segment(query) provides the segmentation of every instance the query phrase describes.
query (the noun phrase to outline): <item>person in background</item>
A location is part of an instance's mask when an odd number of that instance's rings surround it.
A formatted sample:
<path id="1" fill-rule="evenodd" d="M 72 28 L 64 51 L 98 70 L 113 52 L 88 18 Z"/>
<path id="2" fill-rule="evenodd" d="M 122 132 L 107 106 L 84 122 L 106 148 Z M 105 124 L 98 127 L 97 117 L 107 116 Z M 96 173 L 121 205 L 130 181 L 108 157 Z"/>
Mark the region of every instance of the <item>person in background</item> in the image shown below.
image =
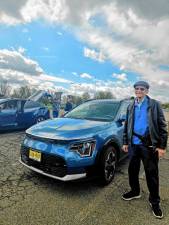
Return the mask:
<path id="1" fill-rule="evenodd" d="M 71 111 L 73 107 L 72 102 L 71 96 L 70 98 L 68 95 L 66 105 L 64 110 L 66 111 L 64 112 L 68 112 Z"/>
<path id="2" fill-rule="evenodd" d="M 60 106 L 60 102 L 56 99 L 54 99 L 53 102 L 53 117 L 56 118 L 59 116 Z"/>
<path id="3" fill-rule="evenodd" d="M 147 184 L 149 191 L 149 202 L 154 216 L 161 219 L 163 217 L 163 213 L 160 207 L 159 184 L 159 175 L 158 164 L 159 158 L 164 156 L 167 143 L 167 127 L 163 112 L 161 107 L 158 101 L 152 99 L 147 95 L 149 90 L 149 84 L 144 81 L 139 81 L 134 84 L 135 94 L 136 98 L 134 100 L 129 106 L 127 110 L 127 115 L 124 127 L 123 142 L 123 152 L 129 152 L 130 159 L 128 171 L 129 179 L 130 191 L 122 195 L 122 199 L 128 201 L 133 199 L 137 199 L 141 197 L 140 192 L 139 178 L 140 162 L 143 162 L 146 178 Z"/>
<path id="4" fill-rule="evenodd" d="M 46 105 L 49 111 L 49 118 L 52 119 L 53 119 L 53 101 L 52 96 L 49 95 L 47 98 L 47 104 Z"/>

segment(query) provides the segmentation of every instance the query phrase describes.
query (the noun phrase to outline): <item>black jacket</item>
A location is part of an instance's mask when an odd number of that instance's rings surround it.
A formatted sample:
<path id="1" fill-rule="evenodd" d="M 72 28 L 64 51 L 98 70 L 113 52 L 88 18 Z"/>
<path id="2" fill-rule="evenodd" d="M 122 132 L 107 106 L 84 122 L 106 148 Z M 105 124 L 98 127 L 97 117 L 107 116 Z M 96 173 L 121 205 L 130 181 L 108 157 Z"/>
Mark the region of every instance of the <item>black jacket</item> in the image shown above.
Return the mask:
<path id="1" fill-rule="evenodd" d="M 165 149 L 167 145 L 168 134 L 167 131 L 167 126 L 163 112 L 161 106 L 159 102 L 153 99 L 152 99 L 148 96 L 147 95 L 148 101 L 148 108 L 147 108 L 149 128 L 149 132 L 152 144 L 154 148 L 160 148 Z M 127 115 L 124 127 L 123 140 L 123 144 L 126 145 L 131 145 L 132 143 L 133 130 L 134 120 L 134 101 L 128 106 L 127 111 Z"/>

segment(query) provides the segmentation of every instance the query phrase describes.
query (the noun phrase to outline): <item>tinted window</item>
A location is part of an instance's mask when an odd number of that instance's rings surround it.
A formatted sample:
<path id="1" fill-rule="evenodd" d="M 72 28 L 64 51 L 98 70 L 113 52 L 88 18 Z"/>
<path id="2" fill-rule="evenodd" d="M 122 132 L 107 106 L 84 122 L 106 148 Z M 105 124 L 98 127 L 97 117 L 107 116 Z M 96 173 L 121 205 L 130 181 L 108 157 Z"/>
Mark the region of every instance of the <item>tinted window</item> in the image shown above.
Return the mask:
<path id="1" fill-rule="evenodd" d="M 74 118 L 87 119 L 91 120 L 108 121 L 112 121 L 115 117 L 119 107 L 120 102 L 96 101 L 91 101 L 78 106 L 70 112 L 65 115 L 65 117 Z"/>
<path id="2" fill-rule="evenodd" d="M 27 100 L 24 106 L 24 109 L 28 109 L 33 108 L 41 107 L 41 104 L 40 103 L 29 100 L 28 102 Z"/>
<path id="3" fill-rule="evenodd" d="M 4 110 L 17 110 L 17 100 L 8 100 L 10 101 L 6 101 L 2 103 L 0 103 L 0 107 L 1 111 Z"/>

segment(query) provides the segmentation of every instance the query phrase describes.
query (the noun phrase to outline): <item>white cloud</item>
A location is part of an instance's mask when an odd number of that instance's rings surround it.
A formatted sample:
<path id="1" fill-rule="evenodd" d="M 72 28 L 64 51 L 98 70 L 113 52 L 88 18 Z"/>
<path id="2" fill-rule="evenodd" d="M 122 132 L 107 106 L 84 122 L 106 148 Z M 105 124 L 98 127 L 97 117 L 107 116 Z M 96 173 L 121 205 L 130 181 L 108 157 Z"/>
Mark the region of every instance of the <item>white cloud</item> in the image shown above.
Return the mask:
<path id="1" fill-rule="evenodd" d="M 144 2 L 139 0 L 127 0 L 129 1 L 123 0 L 89 0 L 84 1 L 74 0 L 37 0 L 6 0 L 0 2 L 0 8 L 1 20 L 4 15 L 13 18 L 21 22 L 29 22 L 35 18 L 42 17 L 48 20 L 53 21 L 66 21 L 75 24 L 83 24 L 85 19 L 87 20 L 93 12 L 97 11 L 103 6 L 108 6 L 111 4 L 113 4 L 122 11 L 126 12 L 131 11 L 135 12 L 139 16 L 137 17 L 145 18 L 149 20 L 158 20 L 162 18 L 168 17 L 169 8 L 169 4 L 168 0 L 148 0 Z"/>
<path id="2" fill-rule="evenodd" d="M 85 92 L 87 92 L 91 94 L 94 94 L 96 90 L 96 88 L 94 84 L 90 83 L 80 83 L 82 84 L 76 83 L 72 83 L 69 90 L 70 93 L 76 95 L 81 95 Z"/>
<path id="3" fill-rule="evenodd" d="M 71 82 L 72 81 L 68 80 L 54 76 L 42 74 L 39 78 L 39 80 L 44 81 L 42 80 L 50 81 L 55 83 L 59 82 L 57 83 L 65 83 L 70 84 Z"/>
<path id="4" fill-rule="evenodd" d="M 24 54 L 26 50 L 26 49 L 20 46 L 18 49 L 18 51 L 20 54 Z"/>
<path id="5" fill-rule="evenodd" d="M 96 52 L 95 50 L 91 50 L 91 49 L 85 47 L 84 50 L 84 56 L 95 60 L 100 62 L 104 62 L 105 61 L 105 57 L 102 52 Z"/>
<path id="6" fill-rule="evenodd" d="M 169 8 L 169 1 L 167 0 L 159 0 L 161 1 L 155 0 L 149 0 L 145 1 L 135 0 L 127 0 L 129 1 L 123 0 L 116 0 L 117 3 L 119 7 L 125 11 L 131 9 L 137 14 L 141 17 L 146 18 L 152 20 L 156 20 L 168 16 Z"/>
<path id="7" fill-rule="evenodd" d="M 123 65 L 121 65 L 120 68 L 121 71 L 125 69 L 125 66 Z"/>
<path id="8" fill-rule="evenodd" d="M 94 9 L 99 7 L 106 3 L 111 2 L 108 0 L 91 0 L 93 1 L 88 0 L 84 1 L 74 0 L 22 0 L 13 0 L 11 4 L 11 0 L 6 0 L 1 3 L 0 4 L 0 10 L 1 8 L 0 15 L 1 21 L 4 22 L 12 24 L 29 22 L 38 18 L 43 18 L 51 22 L 67 22 L 71 24 L 75 24 L 77 25 L 85 23 L 85 22 L 90 16 L 90 11 L 94 10 Z"/>
<path id="9" fill-rule="evenodd" d="M 131 93 L 133 93 L 133 88 L 131 84 L 124 84 L 118 81 L 119 82 L 108 81 L 106 82 L 102 80 L 99 80 L 99 82 L 92 84 L 94 83 L 82 83 L 80 84 L 76 83 L 72 83 L 70 88 L 69 91 L 72 94 L 77 95 L 81 95 L 85 92 L 87 92 L 93 95 L 97 92 L 95 91 L 110 91 L 113 95 L 114 96 L 118 99 L 120 98 L 121 99 L 126 98 L 131 96 Z"/>
<path id="10" fill-rule="evenodd" d="M 57 32 L 58 35 L 61 36 L 64 34 L 61 32 Z"/>
<path id="11" fill-rule="evenodd" d="M 1 58 L 0 64 L 0 68 L 3 69 L 16 71 L 21 72 L 32 75 L 32 76 L 35 75 L 35 76 L 39 75 L 43 73 L 43 71 L 38 64 L 38 63 L 28 58 L 27 58 L 20 53 L 24 51 L 20 46 L 19 51 L 12 50 L 14 51 L 10 51 L 6 49 L 0 50 L 0 60 Z"/>
<path id="12" fill-rule="evenodd" d="M 43 70 L 38 64 L 37 62 L 27 58 L 20 53 L 20 52 L 24 50 L 20 47 L 17 51 L 13 50 L 11 51 L 4 49 L 5 50 L 0 50 L 0 80 L 6 80 L 14 87 L 24 85 L 28 85 L 32 87 L 35 87 L 39 89 L 51 89 L 55 90 L 58 89 L 58 83 L 70 84 L 71 82 L 72 81 L 61 78 L 57 76 L 47 75 Z M 60 91 L 60 86 L 59 89 Z"/>
<path id="13" fill-rule="evenodd" d="M 65 4 L 66 2 L 62 0 L 54 0 L 50 1 L 42 0 L 29 0 L 25 5 L 25 6 L 21 11 L 22 16 L 25 22 L 30 22 L 38 18 L 43 18 L 48 21 L 58 23 L 58 22 L 62 22 L 65 20 L 68 13 L 68 10 L 66 4 Z"/>
<path id="14" fill-rule="evenodd" d="M 25 73 L 13 70 L 10 70 L 0 69 L 0 80 L 6 80 L 12 87 L 13 88 L 26 85 L 39 89 L 45 89 L 61 91 L 62 90 L 67 91 L 69 90 L 65 88 L 62 86 L 57 84 L 61 84 L 65 83 L 70 84 L 71 82 L 71 81 L 54 76 L 46 75 L 48 74 L 43 74 L 39 76 L 32 76 L 29 74 L 25 74 Z"/>
<path id="15" fill-rule="evenodd" d="M 22 0 L 17 0 L 9 1 L 11 0 L 6 0 L 4 1 L 0 1 L 0 14 L 1 20 L 5 22 L 6 19 L 9 18 L 14 18 L 16 20 L 22 20 L 21 11 L 22 7 L 24 7 L 26 2 L 28 1 Z M 9 22 L 8 20 L 7 22 Z"/>
<path id="16" fill-rule="evenodd" d="M 77 72 L 72 72 L 73 75 L 77 77 L 78 77 L 78 76 Z"/>
<path id="17" fill-rule="evenodd" d="M 92 79 L 92 76 L 91 75 L 86 73 L 84 73 L 80 74 L 80 77 L 83 78 Z"/>
<path id="18" fill-rule="evenodd" d="M 120 74 L 113 73 L 112 76 L 113 77 L 118 79 L 122 81 L 127 81 L 127 74 L 124 73 Z"/>
<path id="19" fill-rule="evenodd" d="M 160 38 L 158 43 L 152 47 L 152 43 L 150 44 L 145 40 L 146 43 L 144 43 L 139 40 L 132 38 L 134 34 L 134 29 L 132 35 L 119 33 L 122 37 L 118 39 L 115 37 L 111 36 L 111 38 L 109 34 L 104 33 L 93 27 L 88 26 L 80 35 L 82 40 L 86 42 L 90 45 L 101 50 L 106 57 L 111 60 L 113 64 L 118 64 L 121 68 L 121 70 L 130 71 L 140 74 L 140 79 L 144 79 L 150 82 L 153 80 L 158 84 L 158 81 L 162 80 L 168 85 L 163 87 L 166 92 L 163 92 L 164 96 L 169 96 L 169 84 L 168 86 L 169 79 L 169 72 L 165 71 L 159 69 L 159 65 L 165 65 L 169 64 L 168 60 L 169 58 L 168 53 L 169 55 L 169 46 L 164 40 L 168 40 L 167 35 L 163 36 L 164 41 L 161 40 L 161 45 L 160 42 Z M 156 90 L 153 94 L 153 97 L 159 98 L 160 94 L 158 90 L 162 90 L 157 85 Z M 152 34 L 151 33 L 151 28 L 149 32 L 147 23 L 147 40 L 148 38 L 148 33 Z M 157 36 L 160 31 L 159 29 L 155 35 Z M 153 39 L 153 37 L 149 39 Z"/>

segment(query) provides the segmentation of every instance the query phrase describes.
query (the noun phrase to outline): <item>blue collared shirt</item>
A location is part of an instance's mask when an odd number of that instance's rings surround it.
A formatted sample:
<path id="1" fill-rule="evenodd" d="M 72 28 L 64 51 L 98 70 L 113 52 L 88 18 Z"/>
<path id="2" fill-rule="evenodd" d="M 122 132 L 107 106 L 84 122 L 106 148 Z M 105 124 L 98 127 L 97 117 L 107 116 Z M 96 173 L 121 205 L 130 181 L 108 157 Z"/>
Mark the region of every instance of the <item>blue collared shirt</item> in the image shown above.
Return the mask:
<path id="1" fill-rule="evenodd" d="M 140 102 L 137 101 L 137 97 L 135 100 L 134 111 L 134 125 L 133 129 L 135 133 L 142 135 L 143 135 L 147 132 L 149 128 L 148 123 L 148 115 L 147 111 L 148 105 L 148 98 L 145 96 L 143 100 Z M 134 136 L 133 137 L 133 144 L 140 144 L 142 143 L 140 139 L 138 137 Z"/>

